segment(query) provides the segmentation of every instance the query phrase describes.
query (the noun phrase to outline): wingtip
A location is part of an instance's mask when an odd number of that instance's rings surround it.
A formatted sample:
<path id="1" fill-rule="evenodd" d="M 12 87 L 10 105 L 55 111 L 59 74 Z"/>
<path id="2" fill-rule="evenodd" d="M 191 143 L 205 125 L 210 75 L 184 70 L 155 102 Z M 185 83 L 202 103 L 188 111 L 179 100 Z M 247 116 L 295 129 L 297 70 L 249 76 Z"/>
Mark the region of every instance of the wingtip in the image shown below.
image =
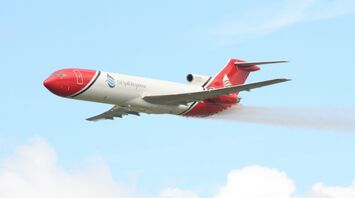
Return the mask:
<path id="1" fill-rule="evenodd" d="M 277 78 L 279 79 L 274 79 L 279 82 L 285 82 L 290 81 L 293 79 L 283 78 Z"/>
<path id="2" fill-rule="evenodd" d="M 279 60 L 281 61 L 277 61 L 273 62 L 277 64 L 278 63 L 290 63 L 290 61 L 286 60 Z"/>

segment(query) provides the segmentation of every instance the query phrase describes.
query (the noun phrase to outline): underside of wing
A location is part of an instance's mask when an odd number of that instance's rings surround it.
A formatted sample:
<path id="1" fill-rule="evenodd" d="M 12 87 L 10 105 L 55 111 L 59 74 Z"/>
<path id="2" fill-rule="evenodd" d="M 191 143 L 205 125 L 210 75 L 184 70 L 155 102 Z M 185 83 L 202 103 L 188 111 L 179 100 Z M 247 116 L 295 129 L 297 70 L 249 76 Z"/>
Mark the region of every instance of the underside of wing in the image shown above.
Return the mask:
<path id="1" fill-rule="evenodd" d="M 91 117 L 86 119 L 86 120 L 91 121 L 108 120 L 112 120 L 117 117 L 122 118 L 122 116 L 130 114 L 139 116 L 139 113 L 134 111 L 130 110 L 131 109 L 127 107 L 123 107 L 121 106 L 115 105 L 109 110 L 103 113 L 96 116 Z"/>
<path id="2" fill-rule="evenodd" d="M 143 99 L 144 100 L 151 103 L 156 104 L 174 105 L 185 104 L 190 103 L 188 102 L 200 101 L 217 97 L 222 95 L 226 95 L 237 92 L 244 91 L 249 91 L 249 90 L 270 85 L 279 83 L 287 81 L 289 81 L 289 79 L 282 78 L 280 79 L 276 79 L 264 81 L 253 83 L 241 85 L 237 85 L 224 88 L 222 88 L 207 90 L 196 92 L 181 93 L 177 94 L 162 95 L 158 95 L 144 96 Z"/>

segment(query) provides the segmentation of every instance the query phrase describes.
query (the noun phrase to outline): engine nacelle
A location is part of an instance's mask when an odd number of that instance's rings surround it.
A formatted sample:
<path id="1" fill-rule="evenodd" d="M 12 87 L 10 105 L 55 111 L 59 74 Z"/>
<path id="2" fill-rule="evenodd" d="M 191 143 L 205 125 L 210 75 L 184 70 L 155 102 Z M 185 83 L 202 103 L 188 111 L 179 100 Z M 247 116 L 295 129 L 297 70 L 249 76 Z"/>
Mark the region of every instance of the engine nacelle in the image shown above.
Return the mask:
<path id="1" fill-rule="evenodd" d="M 188 74 L 186 78 L 189 83 L 193 85 L 197 85 L 201 86 L 205 84 L 206 82 L 212 78 L 211 76 L 207 76 L 196 74 Z"/>

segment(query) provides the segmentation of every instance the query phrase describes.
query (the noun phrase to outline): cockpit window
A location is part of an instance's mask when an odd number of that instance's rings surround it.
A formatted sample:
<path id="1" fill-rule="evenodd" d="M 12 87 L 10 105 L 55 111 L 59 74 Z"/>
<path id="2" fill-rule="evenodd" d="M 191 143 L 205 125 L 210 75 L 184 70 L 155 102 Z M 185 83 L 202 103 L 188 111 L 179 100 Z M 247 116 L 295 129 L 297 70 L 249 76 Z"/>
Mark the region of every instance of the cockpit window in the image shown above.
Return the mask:
<path id="1" fill-rule="evenodd" d="M 67 75 L 64 73 L 54 73 L 56 74 L 52 74 L 51 77 L 56 76 L 61 77 L 65 77 Z"/>

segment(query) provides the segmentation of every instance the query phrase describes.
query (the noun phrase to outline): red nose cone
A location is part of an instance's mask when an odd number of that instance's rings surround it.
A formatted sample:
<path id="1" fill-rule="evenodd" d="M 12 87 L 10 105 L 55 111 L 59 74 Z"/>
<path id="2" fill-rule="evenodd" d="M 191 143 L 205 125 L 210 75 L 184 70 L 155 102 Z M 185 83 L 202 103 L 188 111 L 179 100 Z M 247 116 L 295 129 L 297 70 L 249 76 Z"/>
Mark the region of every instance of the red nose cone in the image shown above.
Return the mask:
<path id="1" fill-rule="evenodd" d="M 50 77 L 46 79 L 43 83 L 46 88 L 53 93 L 60 96 L 66 96 L 67 94 L 65 93 L 65 89 L 60 84 L 59 80 L 57 80 L 57 79 L 53 77 Z"/>
<path id="2" fill-rule="evenodd" d="M 65 69 L 54 72 L 49 78 L 48 78 L 43 82 L 44 86 L 50 91 L 56 95 L 65 97 L 74 96 L 84 91 L 90 85 L 88 84 L 93 82 L 92 81 L 97 72 L 95 70 L 77 69 Z"/>

